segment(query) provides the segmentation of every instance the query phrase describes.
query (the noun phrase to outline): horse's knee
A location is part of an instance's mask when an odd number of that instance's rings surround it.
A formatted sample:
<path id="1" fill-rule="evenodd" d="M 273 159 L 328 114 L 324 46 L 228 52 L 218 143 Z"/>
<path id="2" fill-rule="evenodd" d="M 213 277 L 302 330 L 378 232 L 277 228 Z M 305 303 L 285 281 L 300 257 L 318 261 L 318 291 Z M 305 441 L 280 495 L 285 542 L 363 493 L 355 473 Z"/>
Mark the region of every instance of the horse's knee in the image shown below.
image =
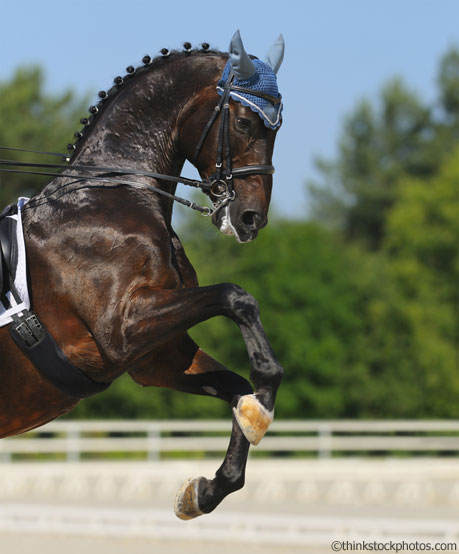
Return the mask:
<path id="1" fill-rule="evenodd" d="M 247 323 L 254 320 L 253 318 L 259 315 L 259 306 L 257 301 L 253 296 L 237 285 L 231 284 L 227 284 L 225 292 L 225 298 L 226 310 L 229 316 L 236 320 L 237 323 Z"/>

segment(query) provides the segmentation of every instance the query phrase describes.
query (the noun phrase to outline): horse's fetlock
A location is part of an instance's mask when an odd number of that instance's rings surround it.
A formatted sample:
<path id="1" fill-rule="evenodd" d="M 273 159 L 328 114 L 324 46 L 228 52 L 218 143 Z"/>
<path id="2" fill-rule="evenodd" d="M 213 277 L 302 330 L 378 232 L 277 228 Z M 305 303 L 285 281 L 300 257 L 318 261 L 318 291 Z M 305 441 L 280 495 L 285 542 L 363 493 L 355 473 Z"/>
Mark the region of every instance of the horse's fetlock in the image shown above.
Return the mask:
<path id="1" fill-rule="evenodd" d="M 217 477 L 219 480 L 222 487 L 226 490 L 230 492 L 234 492 L 243 488 L 245 483 L 245 474 L 238 471 L 231 470 L 233 471 L 226 471 L 219 473 L 217 471 Z"/>

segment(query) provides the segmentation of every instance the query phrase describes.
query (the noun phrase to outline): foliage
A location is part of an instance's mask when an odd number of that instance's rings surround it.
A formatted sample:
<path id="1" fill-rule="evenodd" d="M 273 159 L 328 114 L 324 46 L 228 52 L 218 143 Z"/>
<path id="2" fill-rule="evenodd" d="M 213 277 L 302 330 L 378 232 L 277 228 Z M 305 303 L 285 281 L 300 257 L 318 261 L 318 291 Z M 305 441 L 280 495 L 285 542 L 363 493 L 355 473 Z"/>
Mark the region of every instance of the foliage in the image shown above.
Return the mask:
<path id="1" fill-rule="evenodd" d="M 341 255 L 339 241 L 333 235 L 313 223 L 281 221 L 271 223 L 255 242 L 242 247 L 230 239 L 217 236 L 208 242 L 212 255 L 207 256 L 201 247 L 202 241 L 190 243 L 189 254 L 200 270 L 202 284 L 222 281 L 224 276 L 241 285 L 258 299 L 263 322 L 276 354 L 287 370 L 276 409 L 279 417 L 330 417 L 340 415 L 344 410 L 342 389 L 348 379 L 343 369 L 354 366 L 354 354 L 348 343 L 353 343 L 361 323 L 356 315 L 357 295 L 351 279 L 352 270 L 346 257 Z M 247 355 L 237 327 L 223 319 L 216 326 L 210 321 L 198 327 L 193 333 L 196 340 L 230 368 L 247 371 Z"/>
<path id="2" fill-rule="evenodd" d="M 408 346 L 402 351 L 412 367 L 412 375 L 417 385 L 424 388 L 423 410 L 440 415 L 459 415 L 458 333 L 459 279 L 459 262 L 457 254 L 459 242 L 459 209 L 458 194 L 459 172 L 459 144 L 452 153 L 446 157 L 437 174 L 426 181 L 418 179 L 404 179 L 400 186 L 397 201 L 387 220 L 387 234 L 384 244 L 384 251 L 390 262 L 390 272 L 400 298 L 397 309 L 410 333 L 404 332 L 410 339 Z M 398 356 L 394 351 L 392 358 Z"/>
<path id="3" fill-rule="evenodd" d="M 0 82 L 0 145 L 19 148 L 53 152 L 64 152 L 67 143 L 72 140 L 72 135 L 80 115 L 85 112 L 83 105 L 87 102 L 77 101 L 73 92 L 69 91 L 56 95 L 48 94 L 44 88 L 44 75 L 42 69 L 36 66 L 18 68 L 10 81 Z M 0 177 L 0 206 L 16 200 L 19 195 L 29 196 L 41 188 L 50 178 L 1 172 Z M 1 158 L 23 161 L 32 161 L 31 155 L 20 152 L 13 152 L 1 151 Z M 52 157 L 50 163 L 61 163 L 60 158 Z M 40 157 L 39 162 L 50 161 L 49 157 Z"/>
<path id="4" fill-rule="evenodd" d="M 455 417 L 459 416 L 458 315 L 459 173 L 459 129 L 458 112 L 459 52 L 453 48 L 441 61 L 438 81 L 440 90 L 438 105 L 425 107 L 395 80 L 382 91 L 382 110 L 377 114 L 369 102 L 362 103 L 348 120 L 342 141 L 339 159 L 335 162 L 319 162 L 324 176 L 324 183 L 314 185 L 316 216 L 335 229 L 338 220 L 348 243 L 361 243 L 362 270 L 358 274 L 360 291 L 368 290 L 368 297 L 362 306 L 362 316 L 367 328 L 362 344 L 367 353 L 365 363 L 369 380 L 367 390 L 358 402 L 361 415 L 386 414 L 392 416 Z"/>
<path id="5" fill-rule="evenodd" d="M 427 182 L 412 180 L 403 187 L 390 215 L 383 249 L 376 253 L 355 244 L 348 244 L 334 232 L 311 222 L 275 220 L 263 231 L 255 242 L 241 246 L 232 239 L 218 234 L 202 218 L 190 218 L 181 233 L 186 242 L 188 255 L 199 271 L 201 286 L 224 281 L 237 282 L 258 299 L 263 322 L 274 349 L 287 372 L 279 392 L 276 412 L 278 417 L 313 418 L 350 417 L 459 417 L 459 378 L 457 370 L 457 293 L 458 261 L 455 253 L 458 237 L 459 208 L 454 199 L 459 149 L 446 159 L 439 173 Z M 222 417 L 228 415 L 228 408 L 212 399 L 188 396 L 163 390 L 142 390 L 124 381 L 122 387 L 117 383 L 104 396 L 83 402 L 73 415 L 156 417 Z M 226 318 L 215 318 L 194 328 L 191 335 L 203 348 L 228 367 L 249 377 L 247 354 L 238 328 Z"/>
<path id="6" fill-rule="evenodd" d="M 312 213 L 318 220 L 343 230 L 348 238 L 361 241 L 375 249 L 380 248 L 385 234 L 386 217 L 397 198 L 402 175 L 428 179 L 438 171 L 444 154 L 450 152 L 459 139 L 459 51 L 453 48 L 442 59 L 438 78 L 439 96 L 437 103 L 431 106 L 423 105 L 419 97 L 406 86 L 400 78 L 393 79 L 382 89 L 378 104 L 374 105 L 367 100 L 362 100 L 346 120 L 339 145 L 339 155 L 336 161 L 317 160 L 317 168 L 323 178 L 318 182 L 309 182 L 309 190 L 313 204 Z"/>

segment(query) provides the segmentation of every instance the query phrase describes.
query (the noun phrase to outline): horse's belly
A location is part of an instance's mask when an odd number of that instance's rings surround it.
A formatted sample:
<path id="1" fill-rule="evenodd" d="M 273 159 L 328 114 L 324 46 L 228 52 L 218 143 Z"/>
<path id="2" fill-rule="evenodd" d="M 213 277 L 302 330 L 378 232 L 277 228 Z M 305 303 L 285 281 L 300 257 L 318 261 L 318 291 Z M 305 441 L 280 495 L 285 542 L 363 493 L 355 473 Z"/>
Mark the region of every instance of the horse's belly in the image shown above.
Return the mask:
<path id="1" fill-rule="evenodd" d="M 69 411 L 77 404 L 76 400 L 66 396 L 41 377 L 35 368 L 12 341 L 6 328 L 1 328 L 0 336 L 0 438 L 21 433 L 42 425 Z"/>

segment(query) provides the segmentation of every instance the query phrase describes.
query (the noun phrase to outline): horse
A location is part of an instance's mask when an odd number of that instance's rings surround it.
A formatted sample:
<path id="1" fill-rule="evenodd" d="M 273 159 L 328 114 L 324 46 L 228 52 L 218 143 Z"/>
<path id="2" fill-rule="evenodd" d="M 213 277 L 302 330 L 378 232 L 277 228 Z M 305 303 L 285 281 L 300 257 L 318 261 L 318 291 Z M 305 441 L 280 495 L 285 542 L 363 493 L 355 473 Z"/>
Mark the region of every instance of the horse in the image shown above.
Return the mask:
<path id="1" fill-rule="evenodd" d="M 28 351 L 5 325 L 0 330 L 1 387 L 0 392 L 0 437 L 22 433 L 44 424 L 71 410 L 83 397 L 102 389 L 125 372 L 138 384 L 215 397 L 227 402 L 232 408 L 232 429 L 227 454 L 213 479 L 202 477 L 187 479 L 177 493 L 174 513 L 183 520 L 210 513 L 227 495 L 243 487 L 249 444 L 258 444 L 273 419 L 275 397 L 284 372 L 264 332 L 256 299 L 232 282 L 200 287 L 194 270 L 171 223 L 174 200 L 186 201 L 175 196 L 177 181 L 201 187 L 213 203 L 212 209 L 187 203 L 209 217 L 219 231 L 232 235 L 241 243 L 252 241 L 266 224 L 272 188 L 272 154 L 281 119 L 280 93 L 270 94 L 263 90 L 263 72 L 272 82 L 283 58 L 283 39 L 278 39 L 269 52 L 266 63 L 246 53 L 239 33 L 234 34 L 228 54 L 210 48 L 207 43 L 195 49 L 185 42 L 183 50 L 164 50 L 156 57 L 144 56 L 141 67 L 128 67 L 126 77 L 117 77 L 110 90 L 99 92 L 99 103 L 91 107 L 65 164 L 28 164 L 59 169 L 46 186 L 23 206 L 21 216 L 27 256 L 29 292 L 35 324 L 46 329 L 62 362 L 75 369 L 94 388 L 83 391 L 52 381 Z M 253 385 L 212 358 L 191 339 L 187 330 L 206 319 L 224 315 L 238 324 L 247 349 Z M 189 180 L 179 176 L 186 159 L 194 164 L 203 180 Z"/>

